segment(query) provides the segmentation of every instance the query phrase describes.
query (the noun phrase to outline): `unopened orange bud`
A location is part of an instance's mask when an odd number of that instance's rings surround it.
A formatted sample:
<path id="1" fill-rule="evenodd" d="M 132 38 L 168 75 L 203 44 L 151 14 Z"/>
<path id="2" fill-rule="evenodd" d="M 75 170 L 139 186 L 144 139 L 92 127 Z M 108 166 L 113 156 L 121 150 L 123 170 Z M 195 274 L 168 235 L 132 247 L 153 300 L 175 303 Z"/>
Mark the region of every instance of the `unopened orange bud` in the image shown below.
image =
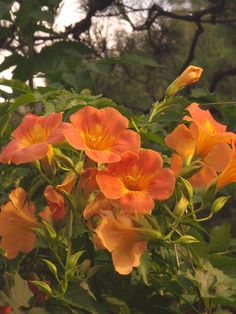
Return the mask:
<path id="1" fill-rule="evenodd" d="M 202 68 L 191 65 L 185 69 L 167 89 L 166 91 L 166 95 L 170 97 L 170 96 L 174 96 L 177 92 L 186 86 L 198 82 L 202 74 L 203 70 Z"/>

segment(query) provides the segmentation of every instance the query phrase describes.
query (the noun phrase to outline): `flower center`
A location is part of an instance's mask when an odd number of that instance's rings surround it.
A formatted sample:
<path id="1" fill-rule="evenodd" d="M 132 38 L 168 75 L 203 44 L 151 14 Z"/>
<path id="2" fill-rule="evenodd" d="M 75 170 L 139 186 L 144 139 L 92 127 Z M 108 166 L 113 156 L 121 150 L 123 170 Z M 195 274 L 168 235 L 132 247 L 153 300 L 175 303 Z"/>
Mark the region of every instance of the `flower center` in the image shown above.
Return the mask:
<path id="1" fill-rule="evenodd" d="M 206 128 L 209 133 L 214 134 L 215 132 L 214 126 L 213 126 L 211 122 L 207 119 L 204 123 L 205 124 L 203 124 L 205 128 Z"/>
<path id="2" fill-rule="evenodd" d="M 48 137 L 47 130 L 44 129 L 41 125 L 37 124 L 36 124 L 32 130 L 25 136 L 21 139 L 21 142 L 24 147 L 27 147 L 32 145 L 33 144 L 44 143 L 46 142 Z"/>
<path id="3" fill-rule="evenodd" d="M 83 137 L 87 145 L 90 149 L 103 150 L 110 149 L 111 146 L 114 141 L 114 136 L 112 136 L 104 131 L 101 126 L 97 124 L 93 129 L 88 132 L 82 134 Z"/>

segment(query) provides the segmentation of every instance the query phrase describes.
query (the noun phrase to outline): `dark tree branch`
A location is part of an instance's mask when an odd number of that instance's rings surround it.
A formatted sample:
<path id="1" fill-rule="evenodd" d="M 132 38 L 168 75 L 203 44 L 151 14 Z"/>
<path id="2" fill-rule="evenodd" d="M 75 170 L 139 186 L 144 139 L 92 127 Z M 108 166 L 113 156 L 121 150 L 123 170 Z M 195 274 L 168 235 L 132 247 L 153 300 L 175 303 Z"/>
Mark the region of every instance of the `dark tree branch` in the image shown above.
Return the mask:
<path id="1" fill-rule="evenodd" d="M 209 89 L 210 92 L 214 92 L 216 89 L 217 85 L 220 81 L 221 80 L 228 76 L 232 76 L 236 75 L 236 66 L 232 66 L 232 67 L 217 71 L 213 75 Z"/>
<path id="2" fill-rule="evenodd" d="M 148 8 L 133 8 L 129 6 L 125 5 L 121 2 L 116 0 L 97 0 L 90 6 L 88 11 L 84 19 L 72 26 L 67 27 L 66 31 L 62 33 L 49 36 L 35 36 L 34 40 L 55 40 L 64 38 L 71 34 L 72 34 L 75 39 L 79 38 L 81 34 L 90 29 L 92 17 L 104 17 L 121 16 L 130 23 L 131 27 L 136 31 L 140 31 L 149 29 L 158 17 L 165 17 L 188 22 L 199 23 L 209 23 L 213 24 L 220 23 L 232 23 L 236 22 L 235 18 L 216 19 L 216 16 L 222 13 L 225 9 L 225 5 L 227 0 L 220 0 L 212 2 L 212 5 L 202 10 L 191 12 L 188 14 L 183 15 L 168 11 L 164 10 L 162 7 L 157 4 L 155 4 Z M 142 12 L 140 11 L 146 11 L 148 12 L 146 21 L 141 25 L 135 26 L 129 18 L 128 13 Z M 113 4 L 115 4 L 119 12 L 113 13 L 109 13 L 105 15 L 97 14 L 97 12 L 101 12 Z M 208 16 L 210 16 L 211 17 L 203 19 Z"/>
<path id="3" fill-rule="evenodd" d="M 197 28 L 194 34 L 192 41 L 187 58 L 179 72 L 180 75 L 184 70 L 191 62 L 194 58 L 194 55 L 197 44 L 201 34 L 203 33 L 204 29 L 201 24 L 200 22 L 196 22 Z"/>
<path id="4" fill-rule="evenodd" d="M 114 0 L 96 0 L 98 1 L 94 1 L 92 5 L 90 6 L 88 11 L 86 17 L 79 22 L 77 23 L 73 26 L 69 26 L 64 34 L 66 35 L 73 34 L 73 36 L 75 39 L 79 39 L 79 36 L 90 28 L 92 21 L 92 17 L 95 16 L 96 12 L 98 11 L 102 11 L 111 5 L 116 1 Z"/>

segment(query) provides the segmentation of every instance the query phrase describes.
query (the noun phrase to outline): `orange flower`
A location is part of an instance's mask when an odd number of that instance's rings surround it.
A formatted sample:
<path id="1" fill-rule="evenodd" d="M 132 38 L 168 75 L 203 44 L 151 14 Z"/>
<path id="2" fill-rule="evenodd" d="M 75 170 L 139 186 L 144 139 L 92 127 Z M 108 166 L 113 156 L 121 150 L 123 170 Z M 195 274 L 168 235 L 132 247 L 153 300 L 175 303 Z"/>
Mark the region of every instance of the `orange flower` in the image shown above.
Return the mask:
<path id="1" fill-rule="evenodd" d="M 225 143 L 220 143 L 215 145 L 214 145 L 210 152 L 207 155 L 202 161 L 201 164 L 202 164 L 202 168 L 189 179 L 189 181 L 195 189 L 196 188 L 208 188 L 212 182 L 216 179 L 218 174 L 222 172 L 226 167 L 228 164 L 234 153 L 233 149 L 227 144 Z"/>
<path id="2" fill-rule="evenodd" d="M 20 251 L 24 253 L 28 253 L 33 250 L 36 237 L 32 230 L 34 228 L 40 226 L 34 215 L 35 207 L 33 203 L 27 200 L 25 191 L 21 188 L 18 188 L 9 194 L 10 201 L 6 204 L 1 206 L 0 219 L 0 237 L 1 235 L 0 247 L 6 251 L 5 254 L 7 258 L 12 259 L 16 257 Z"/>
<path id="3" fill-rule="evenodd" d="M 44 195 L 47 200 L 52 216 L 53 219 L 56 220 L 62 219 L 65 215 L 66 211 L 66 205 L 65 201 L 64 196 L 50 185 L 46 187 L 44 191 Z M 74 185 L 76 179 L 76 175 L 72 172 L 69 172 L 62 184 L 56 186 L 59 191 L 70 193 Z M 48 217 L 48 211 L 46 207 L 45 211 L 46 210 L 44 214 Z"/>
<path id="4" fill-rule="evenodd" d="M 102 244 L 112 255 L 112 258 L 115 269 L 119 274 L 125 275 L 129 274 L 132 270 L 133 267 L 138 267 L 140 263 L 141 256 L 146 249 L 147 243 L 142 237 L 139 233 L 133 222 L 131 217 L 122 215 L 115 217 L 111 212 L 107 212 L 103 217 L 101 222 L 97 228 L 96 233 Z"/>
<path id="5" fill-rule="evenodd" d="M 64 133 L 67 140 L 74 148 L 85 151 L 86 155 L 93 160 L 100 163 L 111 163 L 121 160 L 121 154 L 127 151 L 139 152 L 140 144 L 140 138 L 138 134 L 131 130 L 127 130 L 128 126 L 128 120 L 113 108 L 109 107 L 99 110 L 91 106 L 87 106 L 70 116 L 70 118 L 72 125 L 68 123 Z"/>
<path id="6" fill-rule="evenodd" d="M 190 65 L 182 72 L 180 76 L 178 76 L 174 82 L 169 86 L 166 92 L 166 93 L 168 96 L 172 96 L 174 95 L 180 90 L 186 86 L 198 82 L 202 74 L 203 70 L 202 68 L 196 66 Z"/>
<path id="7" fill-rule="evenodd" d="M 83 212 L 83 216 L 85 220 L 91 220 L 92 217 L 96 215 L 100 216 L 105 211 L 111 211 L 114 207 L 111 203 L 102 193 L 98 193 L 92 202 L 89 203 L 85 208 Z"/>
<path id="8" fill-rule="evenodd" d="M 195 152 L 195 146 L 196 144 L 191 132 L 184 124 L 181 124 L 175 128 L 174 131 L 165 137 L 165 141 L 168 146 L 169 147 L 176 151 L 183 161 L 188 165 L 191 161 Z"/>
<path id="9" fill-rule="evenodd" d="M 85 195 L 88 195 L 94 191 L 98 189 L 96 179 L 96 175 L 98 172 L 97 168 L 88 168 L 84 170 L 79 179 L 78 185 L 77 187 L 79 191 Z"/>
<path id="10" fill-rule="evenodd" d="M 191 163 L 197 161 L 201 162 L 202 168 L 199 170 L 193 166 L 192 170 L 197 171 L 189 180 L 194 188 L 207 188 L 216 177 L 218 173 L 222 171 L 227 163 L 232 150 L 229 145 L 235 137 L 235 134 L 230 132 L 226 132 L 226 126 L 219 123 L 213 118 L 209 111 L 200 109 L 198 104 L 193 103 L 186 109 L 190 112 L 191 117 L 185 115 L 184 119 L 192 122 L 189 128 L 182 124 L 176 127 L 176 129 L 165 138 L 165 143 L 177 153 L 172 154 L 171 168 L 177 176 L 186 165 L 191 167 Z"/>
<path id="11" fill-rule="evenodd" d="M 154 206 L 154 199 L 161 200 L 166 200 L 171 196 L 174 190 L 175 182 L 175 177 L 173 172 L 169 169 L 162 169 L 163 162 L 160 154 L 152 150 L 140 150 L 138 156 L 130 151 L 124 154 L 121 161 L 113 164 L 108 165 L 107 170 L 99 172 L 96 177 L 99 188 L 106 198 L 117 201 L 120 207 L 124 210 L 130 213 L 150 213 Z"/>
<path id="12" fill-rule="evenodd" d="M 192 121 L 190 126 L 190 130 L 194 139 L 196 143 L 195 155 L 201 157 L 205 157 L 210 151 L 215 144 L 222 143 L 231 143 L 234 137 L 235 139 L 235 134 L 230 132 L 226 132 L 226 126 L 217 122 L 213 117 L 209 111 L 210 110 L 203 110 L 199 108 L 199 104 L 193 102 L 187 109 L 192 117 L 186 116 L 183 118 L 188 121 Z"/>
<path id="13" fill-rule="evenodd" d="M 225 168 L 219 175 L 216 180 L 216 185 L 217 189 L 220 189 L 227 185 L 231 183 L 235 183 L 236 181 L 236 152 L 233 152 Z"/>
<path id="14" fill-rule="evenodd" d="M 0 158 L 0 162 L 5 163 L 11 163 L 20 164 L 30 162 L 41 159 L 47 156 L 47 154 L 52 155 L 52 144 L 60 143 L 64 141 L 64 137 L 61 131 L 60 125 L 62 117 L 62 113 L 51 113 L 48 117 L 37 116 L 32 114 L 28 114 L 23 118 L 22 122 L 12 134 L 13 139 L 10 142 L 2 151 Z"/>
<path id="15" fill-rule="evenodd" d="M 215 178 L 216 178 L 217 174 L 215 170 L 211 167 L 209 167 L 203 163 L 202 162 L 202 167 L 198 172 L 191 176 L 188 180 L 193 187 L 197 189 L 207 189 Z"/>

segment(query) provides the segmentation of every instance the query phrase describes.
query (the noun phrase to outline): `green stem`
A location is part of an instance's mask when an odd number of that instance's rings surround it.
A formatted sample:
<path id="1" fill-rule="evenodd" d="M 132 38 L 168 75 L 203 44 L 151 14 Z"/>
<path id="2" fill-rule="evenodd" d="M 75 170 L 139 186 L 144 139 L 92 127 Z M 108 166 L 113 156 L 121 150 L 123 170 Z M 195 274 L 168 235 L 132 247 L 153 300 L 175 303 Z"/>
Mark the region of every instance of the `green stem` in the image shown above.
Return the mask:
<path id="1" fill-rule="evenodd" d="M 177 221 L 177 219 L 178 221 L 180 217 L 176 216 L 169 208 L 166 204 L 163 203 L 162 205 L 165 210 L 173 219 Z"/>
<path id="2" fill-rule="evenodd" d="M 151 123 L 156 115 L 160 112 L 164 110 L 166 107 L 167 109 L 167 106 L 165 102 L 165 99 L 160 103 L 157 102 L 153 104 L 153 108 L 150 113 L 149 120 L 148 118 L 148 123 Z"/>
<path id="3" fill-rule="evenodd" d="M 56 250 L 52 250 L 52 252 L 59 263 L 63 270 L 65 269 L 65 266 L 57 251 Z"/>
<path id="4" fill-rule="evenodd" d="M 196 273 L 194 265 L 192 260 L 191 255 L 188 244 L 185 244 L 186 251 L 187 253 L 187 257 L 189 262 L 194 276 L 195 276 Z M 198 287 L 196 287 L 196 291 L 200 302 L 204 308 L 206 314 L 208 313 L 208 309 L 204 301 L 204 300 L 201 295 L 200 291 Z M 185 235 L 185 231 L 183 226 L 181 223 L 180 227 L 181 225 L 182 234 Z"/>
<path id="5" fill-rule="evenodd" d="M 71 240 L 72 242 L 73 226 L 73 212 L 70 208 L 69 210 L 69 214 L 67 222 L 67 258 L 66 263 L 68 264 L 69 259 L 71 255 L 71 251 L 72 245 Z"/>

